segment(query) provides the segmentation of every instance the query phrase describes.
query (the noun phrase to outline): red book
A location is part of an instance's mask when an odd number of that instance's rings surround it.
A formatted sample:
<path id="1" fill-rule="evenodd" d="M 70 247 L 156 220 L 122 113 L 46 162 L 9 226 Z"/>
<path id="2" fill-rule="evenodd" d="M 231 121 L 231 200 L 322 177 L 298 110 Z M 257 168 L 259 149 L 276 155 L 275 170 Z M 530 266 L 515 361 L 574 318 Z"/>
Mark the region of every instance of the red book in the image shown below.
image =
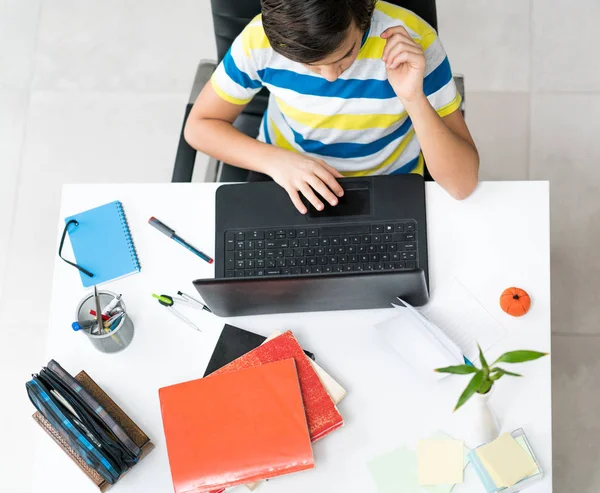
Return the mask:
<path id="1" fill-rule="evenodd" d="M 316 372 L 308 360 L 303 350 L 290 330 L 281 335 L 265 343 L 211 374 L 208 378 L 229 372 L 290 358 L 295 360 L 311 440 L 316 441 L 343 425 L 343 419 L 323 385 Z"/>
<path id="2" fill-rule="evenodd" d="M 256 367 L 196 380 L 159 389 L 162 418 L 173 484 L 176 493 L 201 493 L 273 477 L 314 467 L 314 461 L 294 359 L 287 359 Z"/>

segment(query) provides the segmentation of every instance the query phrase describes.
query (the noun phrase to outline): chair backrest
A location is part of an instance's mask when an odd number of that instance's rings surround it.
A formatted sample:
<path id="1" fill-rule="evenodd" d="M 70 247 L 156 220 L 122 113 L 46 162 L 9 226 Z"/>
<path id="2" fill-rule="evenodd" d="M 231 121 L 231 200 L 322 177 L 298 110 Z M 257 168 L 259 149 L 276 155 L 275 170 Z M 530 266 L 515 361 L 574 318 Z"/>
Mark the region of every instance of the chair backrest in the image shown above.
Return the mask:
<path id="1" fill-rule="evenodd" d="M 261 11 L 260 0 L 211 0 L 214 27 L 216 39 L 218 61 L 220 62 L 235 39 L 249 22 Z M 437 17 L 435 0 L 388 0 L 394 4 L 399 5 L 414 12 L 426 21 L 437 30 Z M 266 109 L 268 100 L 268 91 L 263 88 L 243 112 L 261 116 Z"/>

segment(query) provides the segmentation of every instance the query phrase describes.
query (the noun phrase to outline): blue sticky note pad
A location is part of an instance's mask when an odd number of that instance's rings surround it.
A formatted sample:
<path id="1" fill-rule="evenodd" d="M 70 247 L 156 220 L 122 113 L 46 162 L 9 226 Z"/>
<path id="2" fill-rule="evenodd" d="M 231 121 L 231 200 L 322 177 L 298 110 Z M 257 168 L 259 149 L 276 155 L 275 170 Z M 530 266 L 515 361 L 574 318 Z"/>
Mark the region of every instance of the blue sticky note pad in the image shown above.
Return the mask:
<path id="1" fill-rule="evenodd" d="M 140 271 L 140 265 L 122 205 L 118 200 L 66 218 L 65 223 L 75 219 L 78 223 L 69 225 L 68 233 L 77 264 L 95 275 L 90 277 L 84 273 L 80 272 L 81 279 L 84 287 L 88 287 L 119 278 Z"/>

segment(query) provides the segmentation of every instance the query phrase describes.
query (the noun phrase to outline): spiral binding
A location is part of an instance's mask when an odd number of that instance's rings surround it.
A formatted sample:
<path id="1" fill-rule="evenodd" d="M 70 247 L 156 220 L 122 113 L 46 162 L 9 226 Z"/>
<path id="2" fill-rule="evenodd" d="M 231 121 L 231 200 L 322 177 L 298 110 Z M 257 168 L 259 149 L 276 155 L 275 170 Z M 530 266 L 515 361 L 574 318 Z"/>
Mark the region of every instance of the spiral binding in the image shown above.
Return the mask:
<path id="1" fill-rule="evenodd" d="M 117 208 L 119 216 L 123 229 L 125 233 L 126 239 L 130 252 L 131 258 L 136 269 L 140 272 L 141 268 L 139 260 L 135 246 L 128 224 L 126 216 L 121 202 L 117 202 Z"/>

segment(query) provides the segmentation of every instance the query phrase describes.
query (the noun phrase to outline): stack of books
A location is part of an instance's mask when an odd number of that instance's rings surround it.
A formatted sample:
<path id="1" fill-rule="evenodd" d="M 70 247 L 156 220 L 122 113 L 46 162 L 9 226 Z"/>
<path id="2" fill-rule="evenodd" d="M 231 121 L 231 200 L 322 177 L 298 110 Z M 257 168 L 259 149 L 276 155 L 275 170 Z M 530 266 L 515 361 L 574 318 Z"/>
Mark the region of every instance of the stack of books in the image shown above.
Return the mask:
<path id="1" fill-rule="evenodd" d="M 268 339 L 231 326 L 226 326 L 217 344 L 204 378 L 161 388 L 159 392 L 164 430 L 175 493 L 212 491 L 219 492 L 230 486 L 245 484 L 253 490 L 261 480 L 314 467 L 312 444 L 343 425 L 343 419 L 335 405 L 345 396 L 345 390 L 307 356 L 292 333 L 288 331 Z"/>

